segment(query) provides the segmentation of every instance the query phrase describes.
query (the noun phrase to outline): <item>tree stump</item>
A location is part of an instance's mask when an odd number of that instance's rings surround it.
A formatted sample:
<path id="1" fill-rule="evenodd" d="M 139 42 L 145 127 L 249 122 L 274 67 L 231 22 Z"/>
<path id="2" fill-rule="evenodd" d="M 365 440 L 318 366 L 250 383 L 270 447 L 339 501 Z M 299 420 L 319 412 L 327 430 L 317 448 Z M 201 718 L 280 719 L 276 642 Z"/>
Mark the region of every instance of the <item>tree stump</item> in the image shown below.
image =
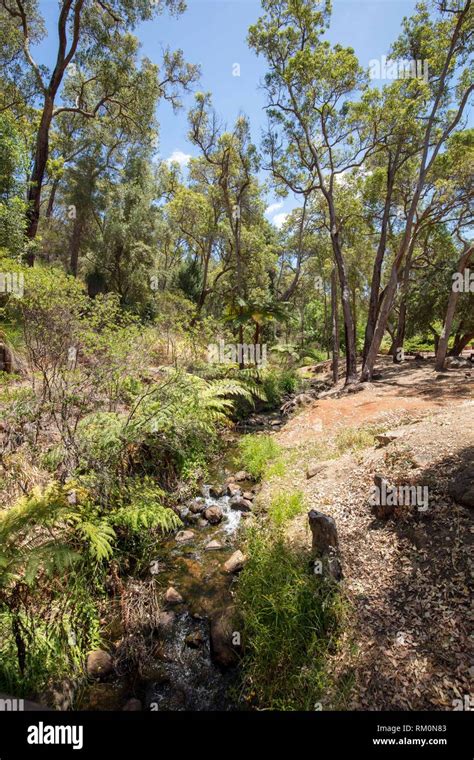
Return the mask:
<path id="1" fill-rule="evenodd" d="M 333 518 L 315 510 L 311 510 L 308 514 L 309 523 L 312 535 L 312 551 L 315 556 L 321 558 L 323 571 L 336 580 L 341 580 L 343 576 L 341 564 L 339 556 L 339 545 L 336 524 Z"/>

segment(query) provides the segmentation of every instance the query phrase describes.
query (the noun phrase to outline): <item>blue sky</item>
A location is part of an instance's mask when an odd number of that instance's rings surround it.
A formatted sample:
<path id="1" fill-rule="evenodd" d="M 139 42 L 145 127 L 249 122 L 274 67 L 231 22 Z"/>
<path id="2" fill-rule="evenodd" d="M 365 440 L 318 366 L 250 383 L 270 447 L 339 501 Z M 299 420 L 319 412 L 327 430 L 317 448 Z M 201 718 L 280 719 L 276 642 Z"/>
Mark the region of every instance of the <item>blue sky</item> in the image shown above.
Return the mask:
<path id="1" fill-rule="evenodd" d="M 178 19 L 163 15 L 152 21 L 140 25 L 135 32 L 141 41 L 143 54 L 159 64 L 162 50 L 166 46 L 182 49 L 187 61 L 201 65 L 201 77 L 196 89 L 212 92 L 214 105 L 224 123 L 231 125 L 240 112 L 249 116 L 254 141 L 258 144 L 265 121 L 265 96 L 259 85 L 265 72 L 265 62 L 248 49 L 246 42 L 248 27 L 256 21 L 261 12 L 259 0 L 187 0 L 188 8 Z M 403 17 L 411 14 L 415 5 L 414 0 L 333 0 L 333 13 L 328 37 L 333 44 L 337 42 L 354 47 L 362 65 L 368 66 L 370 59 L 378 59 L 385 54 L 398 34 Z M 193 101 L 193 95 L 185 98 L 183 110 L 175 114 L 166 102 L 159 104 L 160 140 L 159 151 L 162 158 L 177 157 L 184 162 L 194 151 L 187 139 L 187 112 Z M 53 0 L 40 0 L 40 7 L 49 29 L 54 27 L 57 17 L 57 3 Z M 287 198 L 268 213 L 278 225 L 283 219 L 282 215 L 296 205 L 294 198 Z M 41 44 L 38 57 L 42 63 L 50 64 L 54 50 L 45 39 Z M 240 76 L 233 76 L 233 66 L 236 62 L 240 67 Z M 269 205 L 275 201 L 270 196 Z"/>

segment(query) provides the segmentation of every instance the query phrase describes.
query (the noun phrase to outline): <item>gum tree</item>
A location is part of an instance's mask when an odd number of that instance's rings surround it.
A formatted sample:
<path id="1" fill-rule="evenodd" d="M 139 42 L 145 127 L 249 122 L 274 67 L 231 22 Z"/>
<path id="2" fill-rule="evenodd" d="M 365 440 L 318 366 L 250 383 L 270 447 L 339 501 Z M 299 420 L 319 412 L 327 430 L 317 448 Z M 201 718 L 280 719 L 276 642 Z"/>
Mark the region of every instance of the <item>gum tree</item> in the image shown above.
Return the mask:
<path id="1" fill-rule="evenodd" d="M 422 126 L 420 149 L 416 157 L 413 186 L 407 207 L 406 222 L 392 264 L 378 311 L 376 326 L 365 359 L 361 380 L 369 380 L 371 376 L 397 292 L 400 271 L 413 243 L 417 212 L 429 175 L 438 155 L 442 152 L 448 139 L 460 125 L 473 88 L 467 64 L 473 41 L 473 20 L 471 0 L 464 0 L 464 2 L 420 3 L 415 14 L 410 18 L 404 20 L 403 32 L 393 47 L 393 57 L 398 58 L 409 58 L 427 61 L 430 74 L 425 97 L 420 104 L 416 119 Z"/>
<path id="2" fill-rule="evenodd" d="M 36 0 L 1 0 L 0 15 L 3 36 L 8 40 L 6 70 L 13 75 L 18 67 L 29 72 L 35 81 L 35 100 L 39 106 L 33 165 L 28 194 L 27 237 L 32 239 L 36 237 L 40 215 L 41 194 L 49 155 L 50 132 L 53 121 L 63 113 L 75 113 L 86 119 L 99 118 L 105 114 L 131 120 L 137 124 L 149 122 L 151 116 L 149 90 L 154 90 L 155 97 L 167 86 L 174 92 L 178 84 L 186 85 L 195 78 L 196 69 L 185 64 L 180 51 L 176 53 L 166 52 L 161 82 L 157 67 L 145 60 L 139 69 L 135 64 L 138 42 L 129 32 L 141 21 L 147 20 L 167 9 L 173 13 L 181 13 L 185 7 L 182 0 L 143 0 L 139 3 L 128 0 L 63 0 L 59 4 L 56 31 L 56 59 L 51 71 L 33 58 L 31 46 L 45 36 L 44 24 Z M 72 72 L 73 81 L 62 99 L 62 89 L 68 71 Z M 26 259 L 31 266 L 34 262 L 34 251 L 31 246 Z"/>
<path id="3" fill-rule="evenodd" d="M 222 296 L 230 314 L 235 315 L 240 344 L 244 343 L 244 317 L 251 303 L 252 308 L 257 304 L 267 308 L 269 283 L 269 269 L 273 266 L 272 243 L 269 224 L 264 217 L 264 206 L 257 178 L 259 159 L 256 148 L 251 142 L 248 120 L 243 116 L 239 116 L 232 130 L 228 132 L 222 128 L 213 109 L 209 94 L 196 95 L 196 104 L 189 116 L 191 141 L 200 151 L 200 171 L 206 173 L 207 181 L 217 189 L 218 198 L 213 201 L 219 203 L 222 209 L 221 234 L 225 251 L 226 272 L 220 283 L 219 292 Z M 199 166 L 194 162 L 192 172 Z"/>
<path id="4" fill-rule="evenodd" d="M 329 23 L 330 2 L 303 0 L 263 0 L 264 14 L 249 31 L 249 44 L 268 61 L 269 67 L 265 80 L 269 125 L 264 144 L 275 183 L 289 191 L 306 197 L 318 193 L 322 194 L 327 208 L 331 244 L 338 275 L 344 323 L 346 354 L 346 383 L 357 379 L 356 349 L 347 267 L 344 252 L 344 244 L 335 196 L 337 180 L 345 173 L 360 167 L 374 147 L 373 130 L 362 129 L 348 100 L 364 84 L 364 75 L 352 48 L 344 48 L 339 45 L 332 46 L 322 37 Z"/>

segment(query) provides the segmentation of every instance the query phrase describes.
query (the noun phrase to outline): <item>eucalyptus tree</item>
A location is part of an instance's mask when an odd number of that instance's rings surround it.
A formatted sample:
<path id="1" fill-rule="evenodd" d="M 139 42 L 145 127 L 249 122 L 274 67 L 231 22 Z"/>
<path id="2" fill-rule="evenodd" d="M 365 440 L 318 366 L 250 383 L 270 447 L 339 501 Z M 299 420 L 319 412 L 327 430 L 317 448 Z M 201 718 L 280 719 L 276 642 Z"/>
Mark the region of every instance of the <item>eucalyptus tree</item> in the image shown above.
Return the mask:
<path id="1" fill-rule="evenodd" d="M 198 320 L 208 297 L 214 290 L 219 280 L 230 269 L 230 261 L 227 255 L 228 250 L 223 241 L 222 222 L 225 213 L 219 192 L 209 175 L 207 162 L 201 158 L 191 159 L 189 170 L 190 179 L 188 187 L 180 185 L 165 208 L 165 212 L 170 225 L 179 238 L 178 243 L 182 250 L 182 255 L 190 255 L 198 271 L 199 282 L 195 313 L 192 318 L 192 325 Z"/>
<path id="2" fill-rule="evenodd" d="M 473 17 L 471 0 L 457 0 L 450 2 L 420 2 L 413 16 L 404 20 L 402 33 L 392 47 L 392 59 L 407 59 L 427 61 L 429 76 L 427 81 L 408 79 L 402 80 L 408 100 L 415 88 L 415 96 L 418 107 L 413 116 L 421 127 L 420 148 L 415 157 L 414 178 L 411 192 L 408 200 L 405 224 L 391 265 L 383 295 L 379 305 L 376 326 L 366 354 L 362 375 L 363 380 L 370 379 L 396 295 L 399 281 L 399 274 L 413 243 L 418 208 L 432 168 L 437 158 L 444 150 L 448 139 L 462 126 L 462 121 L 473 87 L 468 65 L 473 43 Z M 419 97 L 419 88 L 424 88 L 424 97 Z"/>
<path id="3" fill-rule="evenodd" d="M 192 162 L 191 171 L 197 179 L 197 173 L 205 174 L 208 185 L 214 187 L 217 194 L 213 196 L 211 204 L 215 220 L 218 207 L 222 208 L 222 217 L 219 223 L 221 234 L 220 244 L 224 246 L 221 262 L 225 269 L 219 282 L 219 291 L 232 314 L 247 311 L 247 304 L 266 303 L 269 294 L 270 272 L 275 260 L 269 222 L 264 219 L 264 205 L 261 188 L 258 182 L 259 159 L 256 148 L 251 142 L 248 120 L 243 116 L 238 117 L 232 131 L 226 131 L 219 122 L 211 103 L 210 95 L 199 93 L 196 97 L 196 104 L 189 114 L 190 139 L 200 152 L 199 162 Z M 245 320 L 239 319 L 235 322 L 239 335 L 239 340 L 242 344 Z"/>
<path id="4" fill-rule="evenodd" d="M 329 221 L 329 231 L 340 287 L 346 346 L 346 382 L 355 381 L 357 376 L 356 351 L 354 337 L 354 323 L 341 228 L 335 197 L 337 180 L 342 175 L 362 165 L 374 148 L 375 121 L 372 131 L 362 127 L 357 115 L 360 106 L 350 106 L 349 99 L 364 85 L 365 77 L 352 48 L 330 44 L 323 36 L 329 24 L 330 2 L 307 0 L 262 0 L 264 14 L 249 31 L 249 44 L 268 61 L 269 70 L 265 77 L 269 125 L 264 142 L 264 148 L 275 183 L 280 187 L 305 197 L 321 193 L 326 204 Z"/>
<path id="5" fill-rule="evenodd" d="M 28 195 L 27 236 L 31 239 L 35 238 L 38 229 L 42 189 L 49 155 L 50 130 L 54 121 L 64 113 L 75 114 L 85 119 L 99 119 L 105 116 L 127 120 L 146 127 L 152 119 L 157 98 L 166 91 L 172 102 L 176 97 L 180 85 L 187 87 L 196 77 L 196 69 L 184 62 L 181 51 L 174 53 L 166 50 L 161 75 L 157 66 L 146 60 L 138 64 L 138 42 L 130 32 L 140 21 L 147 20 L 167 9 L 173 13 L 181 13 L 185 7 L 182 0 L 143 0 L 139 3 L 128 0 L 63 0 L 59 4 L 57 22 L 57 37 L 54 43 L 56 59 L 51 71 L 33 57 L 31 45 L 45 37 L 45 26 L 36 0 L 1 0 L 0 17 L 2 24 L 2 37 L 8 40 L 7 49 L 1 47 L 7 58 L 7 76 L 13 73 L 12 60 L 35 79 L 35 101 L 38 105 L 38 121 Z M 31 266 L 34 262 L 34 251 L 31 247 L 26 259 Z"/>
<path id="6" fill-rule="evenodd" d="M 454 134 L 448 141 L 444 152 L 439 154 L 428 174 L 414 219 L 413 231 L 409 248 L 399 275 L 400 289 L 398 323 L 393 349 L 393 355 L 395 363 L 401 359 L 407 312 L 407 301 L 412 265 L 429 254 L 435 266 L 439 257 L 437 249 L 447 249 L 446 236 L 450 235 L 453 240 L 462 235 L 472 219 L 472 167 L 474 159 L 474 130 L 465 130 Z M 412 186 L 413 176 L 406 175 L 407 187 L 403 189 L 401 196 L 404 200 L 404 208 L 407 209 Z"/>

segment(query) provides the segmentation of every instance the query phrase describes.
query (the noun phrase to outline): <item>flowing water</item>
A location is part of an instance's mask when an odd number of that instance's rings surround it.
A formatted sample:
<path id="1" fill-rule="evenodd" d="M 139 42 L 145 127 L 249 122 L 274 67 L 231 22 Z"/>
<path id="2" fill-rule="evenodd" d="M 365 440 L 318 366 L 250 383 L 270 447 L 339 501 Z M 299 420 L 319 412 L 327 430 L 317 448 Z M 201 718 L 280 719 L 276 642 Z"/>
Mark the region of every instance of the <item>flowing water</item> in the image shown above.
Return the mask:
<path id="1" fill-rule="evenodd" d="M 235 440 L 210 473 L 211 484 L 203 485 L 199 498 L 206 508 L 217 505 L 222 511 L 222 521 L 213 526 L 199 514 L 193 514 L 185 504 L 181 505 L 182 531 L 192 531 L 192 535 L 185 543 L 179 541 L 179 532 L 159 540 L 149 559 L 148 582 L 152 577 L 162 599 L 168 587 L 173 587 L 183 598 L 182 604 L 164 604 L 162 608 L 163 622 L 157 633 L 151 630 L 150 637 L 153 660 L 151 669 L 130 685 L 130 679 L 122 678 L 122 683 L 115 683 L 116 691 L 105 709 L 121 709 L 125 699 L 132 696 L 139 697 L 144 709 L 161 711 L 172 710 L 231 710 L 235 706 L 231 694 L 237 675 L 237 667 L 224 667 L 212 648 L 211 621 L 231 608 L 234 602 L 233 595 L 237 578 L 223 571 L 223 564 L 240 546 L 240 527 L 248 518 L 248 514 L 232 508 L 230 495 L 211 496 L 209 491 L 220 487 L 225 489 L 225 481 L 235 469 Z M 91 687 L 84 705 L 91 707 L 91 694 L 109 684 L 98 684 Z M 255 486 L 249 480 L 235 484 L 244 492 L 251 491 Z M 206 548 L 211 541 L 219 542 L 220 548 L 210 550 Z M 267 421 L 274 427 L 279 418 L 272 414 Z M 104 708 L 93 699 L 96 710 Z"/>

